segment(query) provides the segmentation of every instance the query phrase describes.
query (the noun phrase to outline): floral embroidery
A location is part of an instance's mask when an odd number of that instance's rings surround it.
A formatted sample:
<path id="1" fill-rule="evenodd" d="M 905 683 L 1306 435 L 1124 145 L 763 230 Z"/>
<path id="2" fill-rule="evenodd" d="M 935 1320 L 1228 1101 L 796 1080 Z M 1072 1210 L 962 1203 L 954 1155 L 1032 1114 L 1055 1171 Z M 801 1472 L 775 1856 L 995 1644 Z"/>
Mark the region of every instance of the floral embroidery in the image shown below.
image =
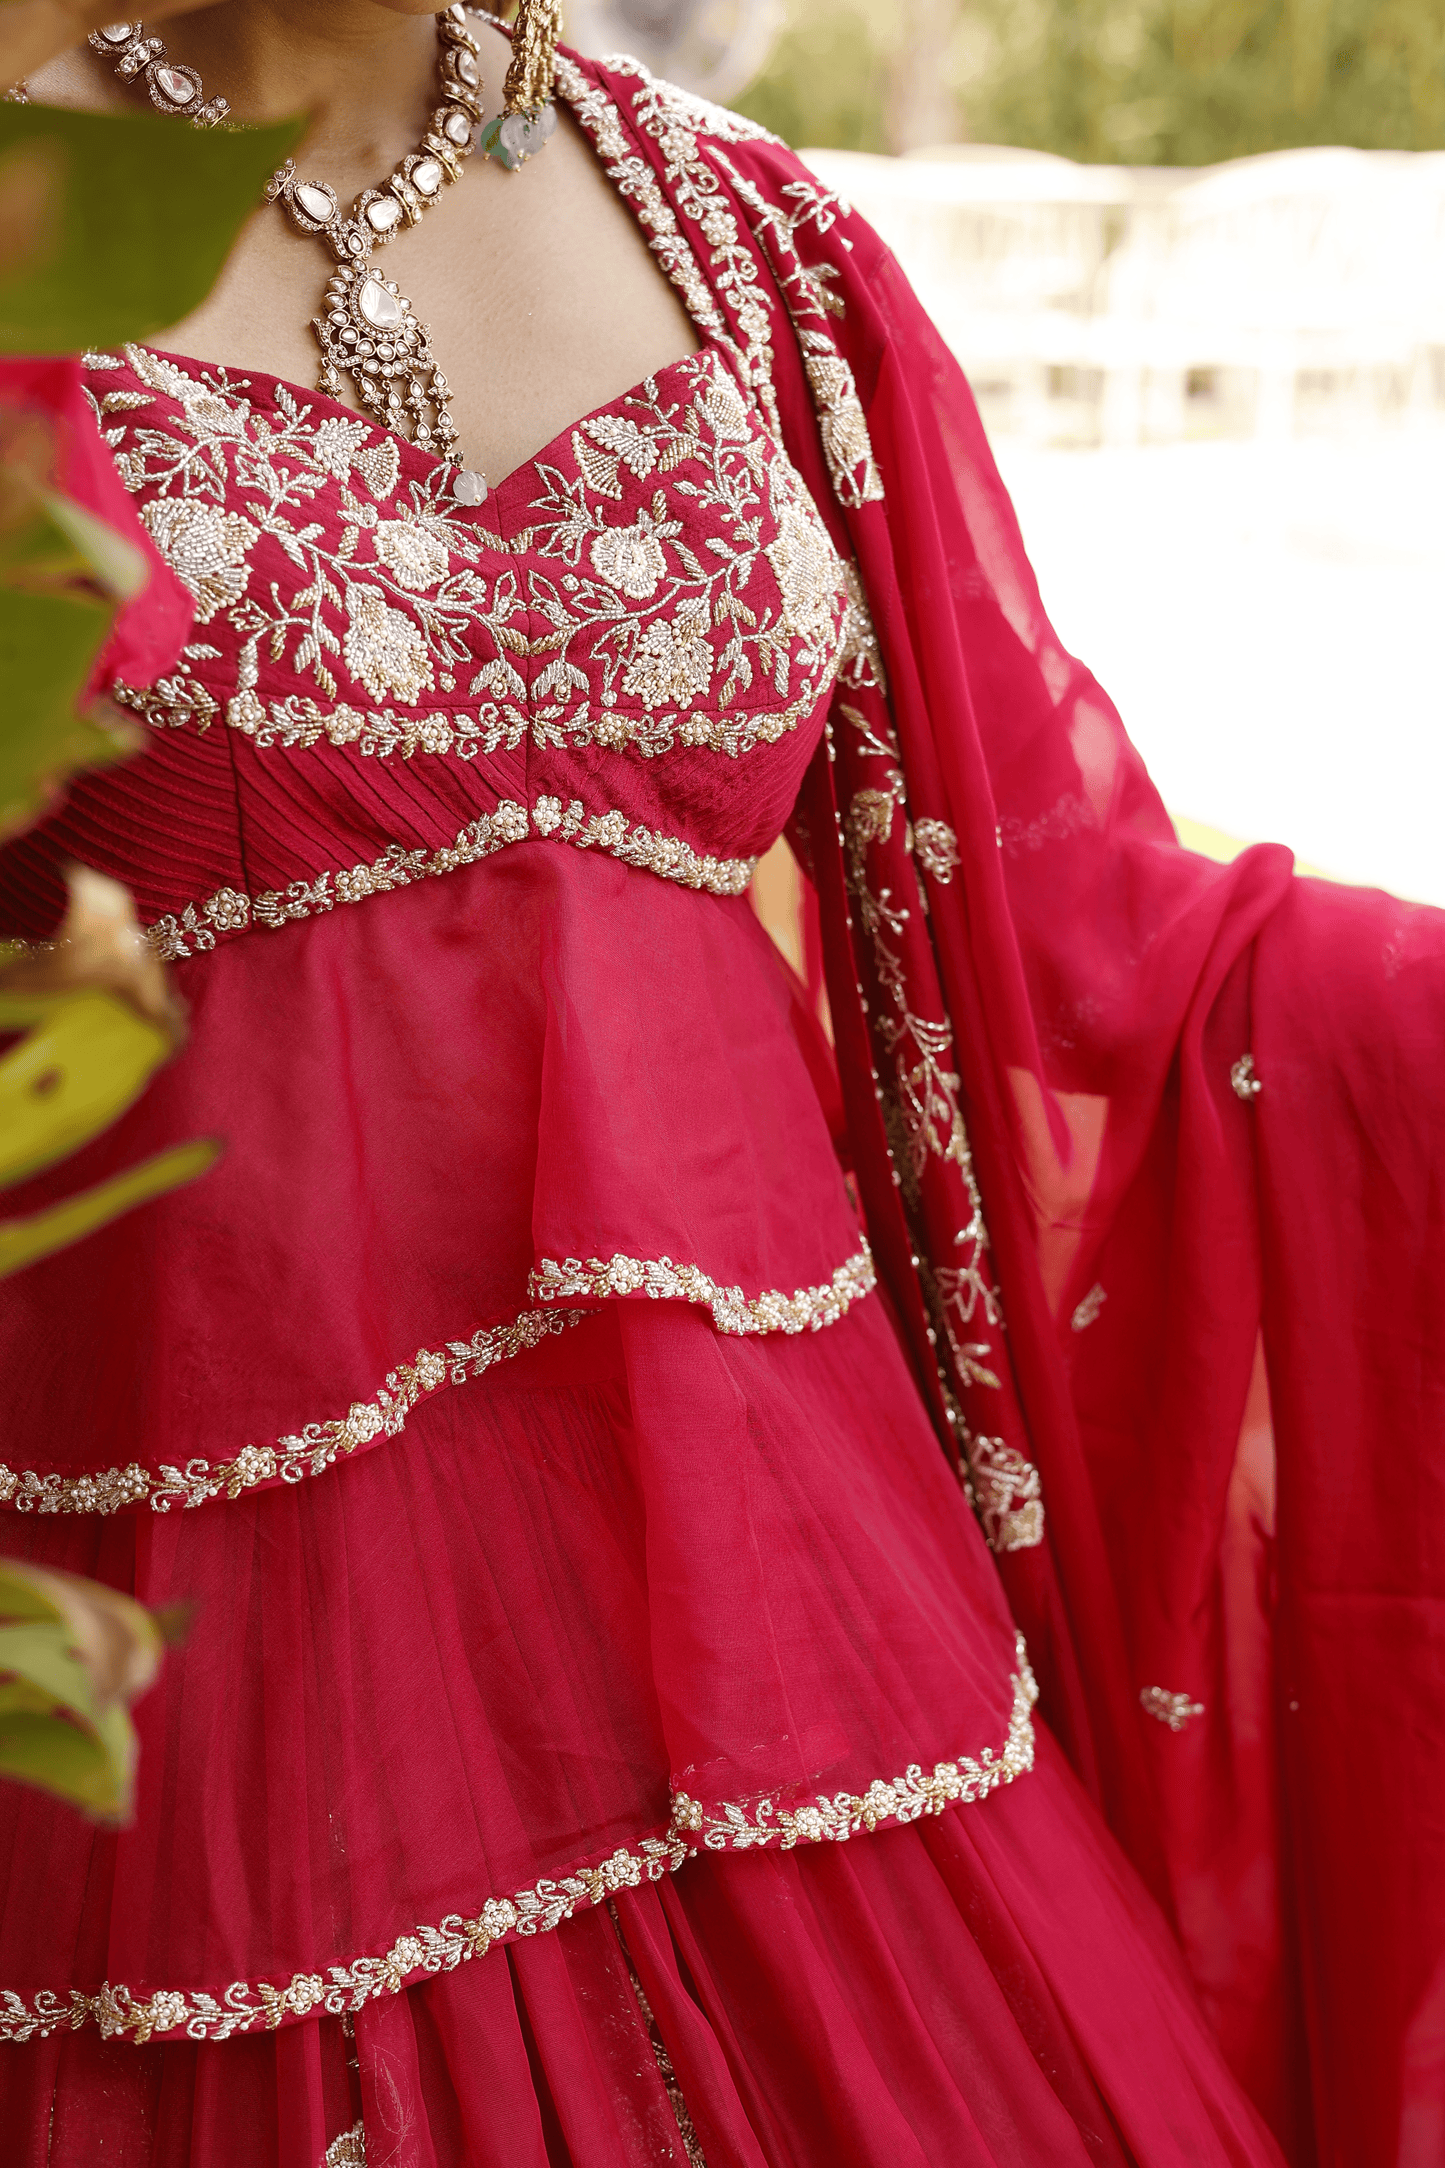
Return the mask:
<path id="1" fill-rule="evenodd" d="M 1077 1333 L 1085 1331 L 1097 1320 L 1107 1300 L 1107 1293 L 1101 1283 L 1096 1282 L 1087 1292 L 1077 1305 L 1071 1317 L 1071 1329 Z"/>
<path id="2" fill-rule="evenodd" d="M 207 503 L 162 499 L 144 505 L 140 517 L 155 545 L 196 600 L 195 622 L 202 624 L 239 601 L 248 584 L 247 552 L 260 532 L 249 520 Z"/>
<path id="3" fill-rule="evenodd" d="M 922 819 L 912 824 L 913 848 L 918 859 L 928 873 L 941 885 L 948 885 L 961 862 L 956 837 L 951 827 L 940 820 Z"/>
<path id="4" fill-rule="evenodd" d="M 287 1985 L 237 1980 L 220 1993 L 160 1989 L 139 2000 L 124 1985 L 107 1983 L 94 1993 L 0 1990 L 0 2040 L 18 2043 L 93 2024 L 108 2038 L 126 2038 L 139 2046 L 166 2034 L 213 2041 L 284 2024 L 321 2010 L 338 2017 L 354 2013 L 368 2002 L 486 1954 L 499 1941 L 553 1931 L 581 1910 L 680 1870 L 698 1852 L 847 1841 L 856 1835 L 977 1802 L 1032 1769 L 1035 1754 L 1031 1709 L 1038 1695 L 1023 1642 L 1018 1636 L 1011 1713 L 1004 1747 L 936 1764 L 930 1772 L 914 1764 L 896 1778 L 875 1780 L 863 1794 L 842 1793 L 789 1808 L 774 1800 L 703 1805 L 681 1792 L 674 1794 L 670 1828 L 635 1839 L 602 1860 L 503 1898 L 489 1898 L 471 1919 L 455 1914 L 402 1935 L 381 1956 L 359 1956 L 312 1974 L 296 1973 Z"/>
<path id="5" fill-rule="evenodd" d="M 262 746 L 359 745 L 363 751 L 471 755 L 524 742 L 666 753 L 679 743 L 734 755 L 774 741 L 816 711 L 835 670 L 849 609 L 843 566 L 787 453 L 764 437 L 716 345 L 667 368 L 606 411 L 581 421 L 554 452 L 514 477 L 520 502 L 505 541 L 445 497 L 442 465 L 401 487 L 398 448 L 364 423 L 341 423 L 278 383 L 269 406 L 251 400 L 247 379 L 128 347 L 125 363 L 153 396 L 112 390 L 94 401 L 109 443 L 153 537 L 196 598 L 200 623 L 224 617 L 234 660 L 202 641 L 187 649 L 184 670 L 151 688 L 118 688 L 118 699 L 157 726 L 208 729 L 218 717 Z M 460 672 L 476 710 L 398 719 L 390 707 L 457 692 Z M 262 698 L 262 664 L 311 680 L 318 694 Z M 100 375 L 114 358 L 91 357 Z"/>
<path id="6" fill-rule="evenodd" d="M 695 322 L 710 336 L 727 335 L 720 299 L 736 327 L 738 340 L 729 339 L 745 381 L 758 397 L 773 437 L 782 438 L 772 379 L 772 300 L 760 277 L 759 266 L 723 196 L 720 181 L 699 150 L 699 135 L 735 141 L 749 139 L 753 126 L 729 114 L 714 125 L 718 110 L 654 79 L 639 61 L 616 55 L 608 66 L 640 82 L 632 103 L 635 125 L 659 144 L 665 158 L 666 191 L 630 143 L 612 96 L 569 61 L 559 58 L 557 80 L 620 194 L 634 203 L 640 222 L 650 230 L 652 247 L 679 288 Z M 704 278 L 677 221 L 679 211 L 706 244 L 710 277 Z"/>
<path id="7" fill-rule="evenodd" d="M 721 859 L 697 852 L 682 839 L 660 836 L 616 810 L 588 817 L 581 802 L 542 796 L 530 817 L 527 808 L 511 800 L 501 800 L 495 811 L 468 824 L 449 846 L 432 851 L 390 845 L 372 863 L 321 872 L 313 880 L 293 882 L 285 891 L 263 891 L 252 897 L 225 886 L 200 903 L 189 903 L 178 913 L 165 914 L 146 929 L 146 939 L 163 961 L 179 961 L 214 948 L 218 937 L 261 926 L 272 930 L 427 878 L 455 872 L 533 834 L 565 841 L 580 849 L 596 848 L 632 866 L 687 887 L 721 895 L 740 895 L 747 889 L 757 859 Z"/>
<path id="8" fill-rule="evenodd" d="M 367 2168 L 364 2124 L 358 2121 L 351 2129 L 331 2142 L 325 2153 L 322 2168 Z"/>
<path id="9" fill-rule="evenodd" d="M 838 214 L 851 215 L 840 197 L 802 178 L 783 185 L 781 192 L 792 208 L 773 203 L 720 152 L 717 158 L 738 196 L 756 215 L 755 231 L 767 252 L 800 345 L 828 468 L 839 502 L 852 509 L 885 496 L 854 374 L 838 347 L 827 318 L 844 314 L 845 304 L 830 286 L 837 273 L 832 265 L 804 266 L 797 247 L 797 234 L 809 223 L 821 234 L 828 233 Z"/>
<path id="10" fill-rule="evenodd" d="M 965 1434 L 964 1449 L 972 1480 L 975 1509 L 990 1547 L 999 1553 L 1039 1546 L 1044 1538 L 1044 1514 L 1038 1470 L 1025 1456 L 1002 1439 Z"/>
<path id="11" fill-rule="evenodd" d="M 888 1824 L 904 1824 L 942 1813 L 955 1804 L 974 1804 L 1033 1768 L 1035 1740 L 1031 1711 L 1039 1695 L 1021 1634 L 1017 1636 L 1012 1708 L 1005 1746 L 998 1754 L 986 1747 L 977 1759 L 966 1756 L 937 1764 L 927 1773 L 916 1763 L 892 1781 L 875 1780 L 861 1796 L 843 1792 L 788 1807 L 775 1797 L 749 1803 L 706 1806 L 681 1792 L 673 1794 L 673 1828 L 709 1850 L 749 1850 L 775 1845 L 784 1850 L 808 1842 L 841 1842 Z"/>
<path id="12" fill-rule="evenodd" d="M 1206 1713 L 1203 1703 L 1195 1701 L 1188 1693 L 1175 1692 L 1156 1686 L 1141 1688 L 1139 1699 L 1144 1711 L 1175 1733 L 1182 1732 L 1193 1719 Z"/>
<path id="13" fill-rule="evenodd" d="M 541 1259 L 529 1277 L 529 1298 L 536 1303 L 585 1298 L 596 1300 L 642 1294 L 654 1299 L 682 1301 L 709 1308 L 718 1331 L 734 1335 L 817 1331 L 838 1321 L 854 1302 L 876 1287 L 876 1275 L 867 1242 L 823 1285 L 800 1289 L 790 1296 L 774 1290 L 749 1299 L 740 1287 L 724 1287 L 692 1265 L 675 1265 L 671 1259 L 640 1260 L 618 1254 L 608 1259 Z"/>
<path id="14" fill-rule="evenodd" d="M 0 1463 L 0 1504 L 43 1515 L 106 1515 L 147 1503 L 156 1512 L 196 1507 L 223 1495 L 232 1501 L 250 1489 L 279 1482 L 291 1484 L 322 1474 L 338 1460 L 384 1436 L 399 1436 L 418 1402 L 445 1386 L 459 1386 L 585 1320 L 585 1310 L 526 1311 L 508 1325 L 476 1329 L 469 1341 L 448 1341 L 444 1351 L 419 1350 L 412 1362 L 399 1364 L 369 1401 L 353 1403 L 344 1417 L 306 1424 L 298 1434 L 281 1436 L 273 1445 L 246 1444 L 230 1461 L 189 1460 L 184 1467 L 163 1464 L 153 1471 L 134 1463 L 76 1476 L 15 1471 Z"/>

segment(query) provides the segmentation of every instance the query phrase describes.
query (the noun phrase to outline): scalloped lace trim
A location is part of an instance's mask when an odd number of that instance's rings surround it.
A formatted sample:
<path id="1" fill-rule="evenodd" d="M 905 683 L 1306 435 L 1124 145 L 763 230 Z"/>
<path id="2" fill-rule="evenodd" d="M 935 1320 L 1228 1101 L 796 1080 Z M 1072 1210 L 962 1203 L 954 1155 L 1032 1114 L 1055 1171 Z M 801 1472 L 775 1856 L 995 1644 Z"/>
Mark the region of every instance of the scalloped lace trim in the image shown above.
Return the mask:
<path id="1" fill-rule="evenodd" d="M 403 1935 L 381 1956 L 360 1956 L 311 1975 L 297 1973 L 285 1987 L 266 1982 L 235 1982 L 219 1993 L 159 1989 L 142 1998 L 123 1985 L 107 1983 L 94 1993 L 43 1991 L 30 1997 L 0 1989 L 0 2041 L 20 2042 L 94 2024 L 105 2037 L 122 2037 L 139 2046 L 162 2036 L 209 2042 L 298 2021 L 322 2011 L 338 2017 L 486 1953 L 495 1943 L 554 1930 L 581 1910 L 679 1869 L 697 1853 L 839 1841 L 979 1802 L 1034 1767 L 1032 1711 L 1038 1695 L 1022 1635 L 1017 1636 L 1011 1713 L 1004 1745 L 936 1764 L 929 1772 L 916 1763 L 891 1780 L 875 1780 L 863 1794 L 839 1793 L 786 1807 L 775 1797 L 750 1802 L 703 1805 L 680 1792 L 674 1796 L 670 1828 L 663 1834 L 642 1837 L 600 1862 L 503 1898 L 488 1899 L 473 1918 L 452 1915 Z"/>

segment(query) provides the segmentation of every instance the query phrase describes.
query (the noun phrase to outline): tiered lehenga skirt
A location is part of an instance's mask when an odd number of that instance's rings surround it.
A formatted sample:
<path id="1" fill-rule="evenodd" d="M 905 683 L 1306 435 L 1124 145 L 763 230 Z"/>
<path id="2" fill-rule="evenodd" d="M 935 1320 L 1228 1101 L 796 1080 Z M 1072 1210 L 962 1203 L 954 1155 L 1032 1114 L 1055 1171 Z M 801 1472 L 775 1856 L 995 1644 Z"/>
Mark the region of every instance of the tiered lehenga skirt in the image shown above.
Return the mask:
<path id="1" fill-rule="evenodd" d="M 791 991 L 747 908 L 533 843 L 462 874 L 228 947 L 188 968 L 189 1051 L 68 1182 L 200 1129 L 226 1134 L 228 1157 L 208 1180 L 21 1277 L 0 1323 L 14 1406 L 7 1547 L 193 1610 L 189 1637 L 142 1706 L 139 1815 L 118 1837 L 29 1792 L 0 1793 L 0 2120 L 7 2168 L 633 2167 L 672 2160 L 716 2168 L 1265 2163 L 1276 2157 L 1209 2041 L 1160 1922 L 1030 1711 L 1030 1681 L 982 1539 L 931 1431 L 878 1292 L 795 1030 Z"/>

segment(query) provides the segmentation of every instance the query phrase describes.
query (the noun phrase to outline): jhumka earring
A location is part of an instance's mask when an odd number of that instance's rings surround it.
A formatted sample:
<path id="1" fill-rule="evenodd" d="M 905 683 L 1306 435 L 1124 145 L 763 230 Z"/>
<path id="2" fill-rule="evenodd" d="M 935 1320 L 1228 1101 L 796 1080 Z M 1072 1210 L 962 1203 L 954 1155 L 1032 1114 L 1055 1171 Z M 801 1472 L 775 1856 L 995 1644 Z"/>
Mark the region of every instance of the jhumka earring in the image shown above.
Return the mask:
<path id="1" fill-rule="evenodd" d="M 483 129 L 478 147 L 511 171 L 542 149 L 557 127 L 552 95 L 556 47 L 560 28 L 560 0 L 521 0 L 512 32 L 513 55 L 504 83 L 504 110 Z"/>

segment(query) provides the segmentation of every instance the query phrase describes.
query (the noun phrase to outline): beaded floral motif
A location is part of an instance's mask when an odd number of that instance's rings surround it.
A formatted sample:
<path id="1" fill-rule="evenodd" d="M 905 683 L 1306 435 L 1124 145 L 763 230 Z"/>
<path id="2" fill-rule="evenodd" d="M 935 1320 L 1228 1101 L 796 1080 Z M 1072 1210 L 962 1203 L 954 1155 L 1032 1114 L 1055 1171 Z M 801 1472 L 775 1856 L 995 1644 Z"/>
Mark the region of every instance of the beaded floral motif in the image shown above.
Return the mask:
<path id="1" fill-rule="evenodd" d="M 682 839 L 658 835 L 615 809 L 589 817 L 580 801 L 542 795 L 531 810 L 509 799 L 459 832 L 452 845 L 432 851 L 392 844 L 371 863 L 322 872 L 309 881 L 292 882 L 285 891 L 264 891 L 252 896 L 228 887 L 153 922 L 146 930 L 147 940 L 163 961 L 179 961 L 214 948 L 219 937 L 238 934 L 258 925 L 275 931 L 287 924 L 476 863 L 532 835 L 560 840 L 580 849 L 596 848 L 630 865 L 686 887 L 727 896 L 743 894 L 755 869 L 756 859 L 722 859 L 698 852 Z"/>
<path id="2" fill-rule="evenodd" d="M 161 1989 L 139 1999 L 124 1985 L 107 1983 L 94 1993 L 0 1990 L 0 2041 L 21 2042 L 95 2024 L 104 2036 L 142 2044 L 164 2035 L 214 2041 L 295 2021 L 321 2011 L 340 2018 L 375 1999 L 484 1955 L 496 1942 L 552 1931 L 583 1909 L 677 1871 L 700 1852 L 841 1841 L 980 1801 L 1033 1768 L 1034 1736 L 1031 1713 L 1038 1691 L 1019 1635 L 1011 1711 L 1005 1744 L 924 1769 L 916 1763 L 892 1779 L 876 1779 L 862 1794 L 842 1793 L 787 1807 L 778 1799 L 703 1805 L 682 1792 L 674 1793 L 670 1828 L 638 1838 L 600 1861 L 483 1904 L 473 1918 L 452 1915 L 402 1935 L 381 1956 L 361 1956 L 312 1974 L 296 1973 L 288 1984 L 237 1981 L 219 1993 Z"/>
<path id="3" fill-rule="evenodd" d="M 174 1506 L 190 1509 L 222 1496 L 234 1500 L 249 1490 L 278 1483 L 293 1484 L 322 1474 L 336 1462 L 381 1438 L 398 1436 L 418 1403 L 445 1386 L 459 1386 L 579 1323 L 589 1314 L 583 1310 L 529 1310 L 507 1325 L 477 1329 L 468 1341 L 448 1341 L 443 1351 L 419 1350 L 411 1362 L 397 1365 L 369 1401 L 352 1403 L 345 1416 L 309 1424 L 266 1445 L 247 1444 L 228 1462 L 191 1458 L 183 1467 L 165 1464 L 152 1471 L 137 1463 L 71 1476 L 12 1470 L 0 1462 L 0 1504 L 38 1515 L 109 1514 L 145 1504 L 162 1513 Z"/>
<path id="4" fill-rule="evenodd" d="M 974 1504 L 986 1539 L 993 1550 L 1003 1552 L 1035 1547 L 1043 1541 L 1044 1517 L 1040 1476 L 1036 1467 L 1001 1438 L 990 1438 L 966 1433 L 965 1452 L 973 1484 Z"/>
<path id="5" fill-rule="evenodd" d="M 1141 1688 L 1139 1699 L 1144 1711 L 1176 1734 L 1183 1731 L 1191 1721 L 1205 1713 L 1204 1704 L 1194 1700 L 1187 1692 L 1174 1692 L 1158 1686 Z"/>
<path id="6" fill-rule="evenodd" d="M 724 1287 L 693 1265 L 677 1265 L 665 1257 L 646 1261 L 617 1254 L 609 1259 L 540 1259 L 529 1277 L 529 1298 L 535 1302 L 626 1297 L 641 1294 L 653 1299 L 682 1301 L 708 1308 L 718 1331 L 731 1335 L 817 1331 L 838 1321 L 854 1302 L 876 1287 L 876 1275 L 867 1241 L 824 1285 L 800 1289 L 791 1295 L 773 1290 L 749 1299 L 740 1287 Z"/>
<path id="7" fill-rule="evenodd" d="M 351 2129 L 332 2141 L 325 2152 L 322 2168 L 367 2168 L 364 2124 L 358 2121 Z"/>
<path id="8" fill-rule="evenodd" d="M 176 672 L 149 688 L 119 687 L 118 699 L 156 726 L 208 729 L 218 717 L 262 747 L 350 746 L 371 757 L 486 754 L 524 742 L 668 753 L 677 744 L 735 755 L 776 740 L 814 712 L 835 670 L 847 608 L 842 565 L 788 456 L 768 439 L 717 347 L 684 359 L 577 426 L 509 482 L 507 536 L 486 529 L 448 496 L 442 466 L 403 482 L 397 443 L 361 419 L 343 418 L 277 384 L 269 408 L 251 399 L 247 378 L 128 347 L 124 356 L 89 355 L 100 423 L 154 542 L 195 598 L 197 627 L 224 620 L 223 646 L 194 641 Z M 316 690 L 266 696 L 261 676 L 282 666 Z M 104 373 L 125 367 L 146 389 L 104 389 Z M 438 706 L 437 694 L 471 696 L 472 707 Z"/>

